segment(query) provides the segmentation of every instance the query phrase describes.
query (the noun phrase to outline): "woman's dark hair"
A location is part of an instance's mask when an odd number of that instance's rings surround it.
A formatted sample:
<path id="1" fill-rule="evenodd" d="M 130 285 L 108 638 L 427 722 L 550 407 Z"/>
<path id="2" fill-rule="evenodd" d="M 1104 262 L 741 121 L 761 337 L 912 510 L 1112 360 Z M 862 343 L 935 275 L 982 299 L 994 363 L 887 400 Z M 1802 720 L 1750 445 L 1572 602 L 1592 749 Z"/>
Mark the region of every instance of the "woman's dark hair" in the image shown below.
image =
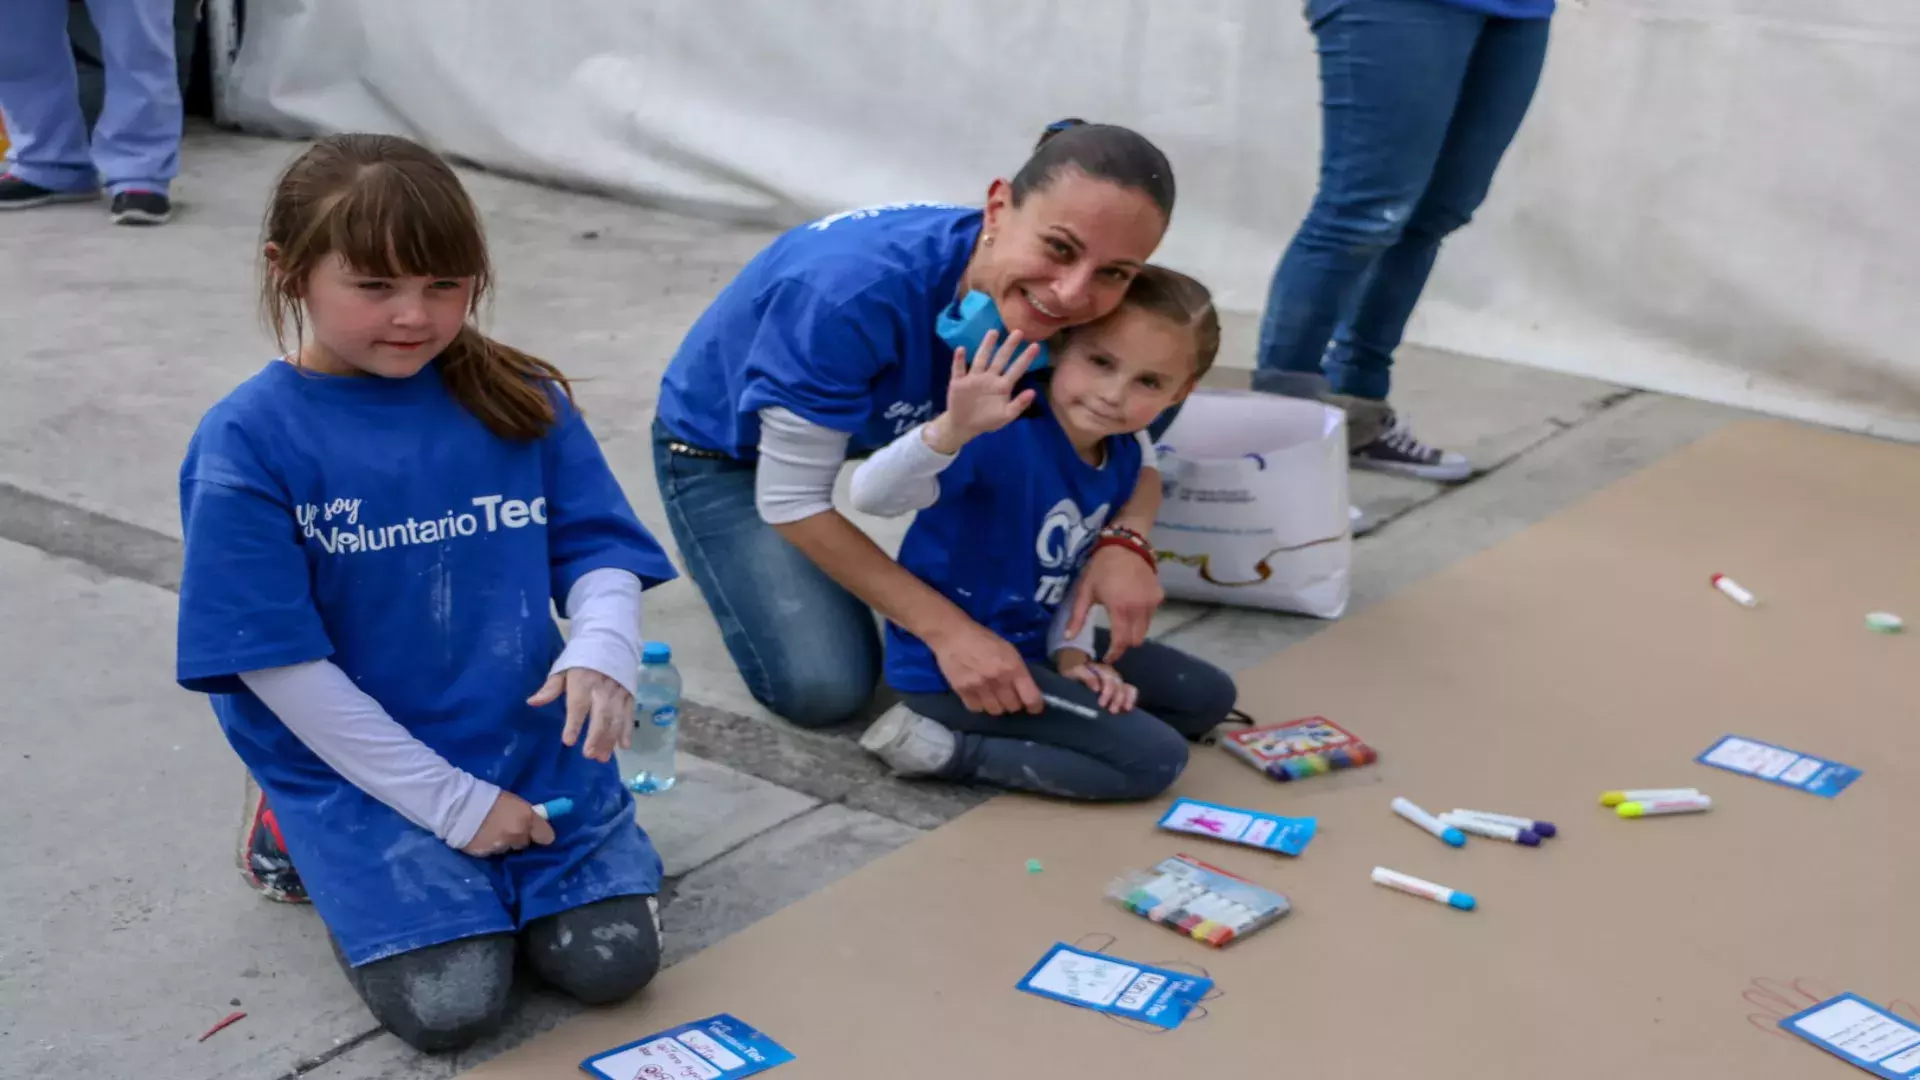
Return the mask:
<path id="1" fill-rule="evenodd" d="M 1029 193 L 1048 188 L 1063 168 L 1075 168 L 1092 177 L 1145 193 L 1169 220 L 1175 203 L 1175 183 L 1172 167 L 1163 153 L 1152 142 L 1131 129 L 1116 125 L 1088 123 L 1075 117 L 1051 123 L 1038 139 L 1033 153 L 1011 181 L 1011 200 L 1017 207 Z"/>

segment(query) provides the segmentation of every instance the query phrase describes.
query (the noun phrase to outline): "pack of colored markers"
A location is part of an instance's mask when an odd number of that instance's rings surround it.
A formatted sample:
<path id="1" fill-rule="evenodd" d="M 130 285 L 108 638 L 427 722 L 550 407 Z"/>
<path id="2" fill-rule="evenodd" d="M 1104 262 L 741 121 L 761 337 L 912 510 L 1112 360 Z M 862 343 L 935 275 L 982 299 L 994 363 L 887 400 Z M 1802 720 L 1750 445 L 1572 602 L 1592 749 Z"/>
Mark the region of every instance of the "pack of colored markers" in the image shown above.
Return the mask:
<path id="1" fill-rule="evenodd" d="M 1291 906 L 1287 897 L 1185 855 L 1168 858 L 1150 871 L 1130 871 L 1108 884 L 1106 898 L 1135 914 L 1217 948 L 1262 929 L 1289 913 Z"/>
<path id="2" fill-rule="evenodd" d="M 1370 764 L 1377 760 L 1377 751 L 1326 717 L 1314 716 L 1282 723 L 1260 726 L 1223 737 L 1220 744 L 1228 752 L 1277 781 L 1288 782 Z"/>

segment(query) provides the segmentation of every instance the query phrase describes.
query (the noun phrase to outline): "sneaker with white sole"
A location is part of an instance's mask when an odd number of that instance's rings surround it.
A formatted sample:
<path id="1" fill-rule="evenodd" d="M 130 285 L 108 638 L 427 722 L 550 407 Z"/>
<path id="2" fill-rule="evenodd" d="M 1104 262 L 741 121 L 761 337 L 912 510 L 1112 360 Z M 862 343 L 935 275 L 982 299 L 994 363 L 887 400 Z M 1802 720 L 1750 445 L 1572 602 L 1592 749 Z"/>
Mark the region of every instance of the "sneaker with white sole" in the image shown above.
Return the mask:
<path id="1" fill-rule="evenodd" d="M 286 849 L 276 817 L 267 805 L 262 791 L 249 773 L 245 780 L 244 809 L 238 849 L 238 867 L 248 885 L 267 899 L 283 903 L 307 903 L 310 899 Z"/>
<path id="2" fill-rule="evenodd" d="M 860 747 L 882 759 L 898 777 L 925 776 L 937 774 L 949 764 L 957 751 L 957 740 L 953 732 L 934 721 L 914 712 L 901 702 L 890 708 L 877 719 L 859 739 Z"/>
<path id="3" fill-rule="evenodd" d="M 163 193 L 141 190 L 128 190 L 113 196 L 110 203 L 110 219 L 116 225 L 157 225 L 166 223 L 171 218 L 172 208 L 169 197 Z"/>
<path id="4" fill-rule="evenodd" d="M 1441 482 L 1456 482 L 1468 479 L 1474 473 L 1470 462 L 1461 454 L 1426 445 L 1414 437 L 1403 416 L 1389 412 L 1386 428 L 1375 438 L 1351 451 L 1351 464 L 1355 468 Z"/>
<path id="5" fill-rule="evenodd" d="M 89 201 L 99 198 L 98 190 L 66 191 L 46 188 L 30 182 L 10 173 L 0 173 L 0 210 L 25 209 L 56 203 Z"/>

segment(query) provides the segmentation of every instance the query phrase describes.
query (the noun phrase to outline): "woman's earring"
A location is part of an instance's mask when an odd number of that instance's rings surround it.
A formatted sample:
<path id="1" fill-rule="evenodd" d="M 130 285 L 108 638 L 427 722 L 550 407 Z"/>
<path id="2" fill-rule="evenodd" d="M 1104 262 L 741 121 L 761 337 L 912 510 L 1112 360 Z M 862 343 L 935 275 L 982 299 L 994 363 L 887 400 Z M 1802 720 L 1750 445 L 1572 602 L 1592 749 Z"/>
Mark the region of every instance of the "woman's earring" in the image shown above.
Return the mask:
<path id="1" fill-rule="evenodd" d="M 989 247 L 993 245 L 994 241 L 994 234 L 988 234 L 984 239 L 984 245 Z"/>

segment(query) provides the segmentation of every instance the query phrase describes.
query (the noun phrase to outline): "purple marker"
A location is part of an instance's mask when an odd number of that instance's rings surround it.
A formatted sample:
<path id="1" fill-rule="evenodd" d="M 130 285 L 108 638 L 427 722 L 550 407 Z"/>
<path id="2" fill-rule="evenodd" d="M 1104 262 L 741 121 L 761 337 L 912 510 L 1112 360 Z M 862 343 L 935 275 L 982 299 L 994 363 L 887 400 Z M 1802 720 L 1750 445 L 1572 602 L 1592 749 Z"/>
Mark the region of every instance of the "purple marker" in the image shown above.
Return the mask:
<path id="1" fill-rule="evenodd" d="M 1506 815 L 1456 808 L 1450 813 L 1463 817 L 1477 818 L 1491 823 L 1510 826 L 1522 830 L 1530 831 L 1541 838 L 1553 838 L 1557 833 L 1557 828 L 1553 823 Z"/>

